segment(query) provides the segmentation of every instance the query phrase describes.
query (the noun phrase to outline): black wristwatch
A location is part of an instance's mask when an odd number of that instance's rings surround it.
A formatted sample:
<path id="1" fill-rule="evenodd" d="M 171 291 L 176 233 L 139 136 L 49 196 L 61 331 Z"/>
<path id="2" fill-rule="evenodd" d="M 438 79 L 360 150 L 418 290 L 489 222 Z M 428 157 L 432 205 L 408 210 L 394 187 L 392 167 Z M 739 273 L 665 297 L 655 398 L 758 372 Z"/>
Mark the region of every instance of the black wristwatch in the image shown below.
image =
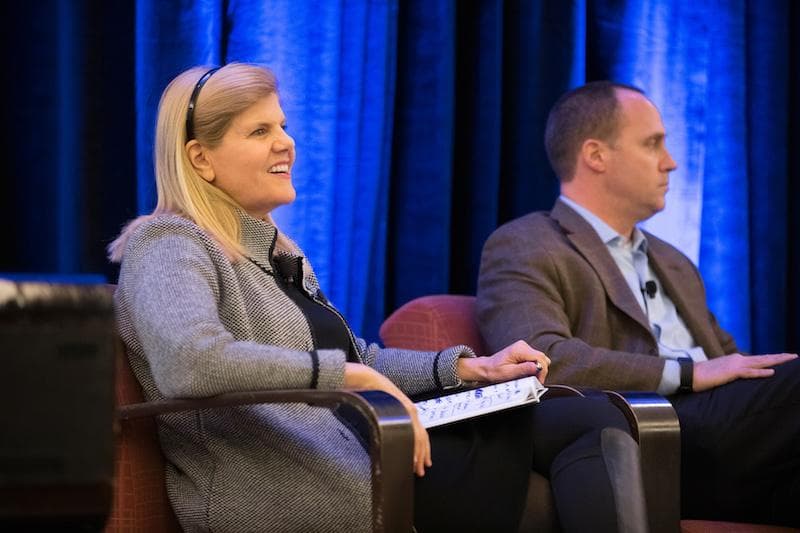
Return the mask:
<path id="1" fill-rule="evenodd" d="M 688 393 L 693 392 L 693 369 L 694 363 L 692 359 L 688 357 L 682 357 L 677 359 L 680 366 L 680 384 L 677 391 L 679 393 Z"/>

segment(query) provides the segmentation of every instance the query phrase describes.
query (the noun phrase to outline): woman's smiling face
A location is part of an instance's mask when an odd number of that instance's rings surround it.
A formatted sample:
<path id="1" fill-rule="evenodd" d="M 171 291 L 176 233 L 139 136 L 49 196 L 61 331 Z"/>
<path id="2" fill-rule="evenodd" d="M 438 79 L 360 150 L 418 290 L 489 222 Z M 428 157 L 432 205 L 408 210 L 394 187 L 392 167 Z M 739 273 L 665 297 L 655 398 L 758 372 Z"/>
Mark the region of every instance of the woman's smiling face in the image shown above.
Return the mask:
<path id="1" fill-rule="evenodd" d="M 276 207 L 290 203 L 295 199 L 296 193 L 291 180 L 291 171 L 295 158 L 294 139 L 286 133 L 286 118 L 280 106 L 277 94 L 273 93 L 261 99 L 233 119 L 220 144 L 216 148 L 206 150 L 206 157 L 212 168 L 212 183 L 226 193 L 242 207 L 247 213 L 256 218 L 262 218 Z"/>

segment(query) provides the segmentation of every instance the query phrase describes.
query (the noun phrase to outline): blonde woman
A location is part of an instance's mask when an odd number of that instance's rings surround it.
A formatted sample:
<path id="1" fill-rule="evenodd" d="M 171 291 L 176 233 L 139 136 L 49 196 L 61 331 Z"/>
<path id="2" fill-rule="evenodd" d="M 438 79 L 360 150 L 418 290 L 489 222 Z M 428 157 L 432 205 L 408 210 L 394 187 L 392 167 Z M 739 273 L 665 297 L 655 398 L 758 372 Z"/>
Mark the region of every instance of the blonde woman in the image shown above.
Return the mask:
<path id="1" fill-rule="evenodd" d="M 645 524 L 621 513 L 644 516 L 636 455 L 624 453 L 635 445 L 620 414 L 606 402 L 583 399 L 558 400 L 433 430 L 429 439 L 407 395 L 459 386 L 464 381 L 494 382 L 535 374 L 546 378 L 549 358 L 520 341 L 489 357 L 476 358 L 468 347 L 458 346 L 435 353 L 382 349 L 356 337 L 336 309 L 323 296 L 307 258 L 272 222 L 270 211 L 295 199 L 291 172 L 295 159 L 294 140 L 287 134 L 273 74 L 259 65 L 231 64 L 218 68 L 195 67 L 177 76 L 163 92 L 157 117 L 155 159 L 158 200 L 155 212 L 132 221 L 110 247 L 111 260 L 122 262 L 116 301 L 118 324 L 135 373 L 148 399 L 209 396 L 236 391 L 285 388 L 343 388 L 384 390 L 399 399 L 411 414 L 416 439 L 412 469 L 417 474 L 415 523 L 419 531 L 466 530 L 515 531 L 519 525 L 531 467 L 550 476 L 562 522 L 566 530 L 637 530 Z M 167 490 L 180 523 L 188 531 L 367 531 L 370 526 L 370 477 L 368 456 L 357 435 L 331 410 L 300 405 L 234 407 L 221 412 L 202 411 L 159 417 L 161 445 L 167 458 Z M 632 459 L 630 480 L 609 475 L 608 453 Z"/>

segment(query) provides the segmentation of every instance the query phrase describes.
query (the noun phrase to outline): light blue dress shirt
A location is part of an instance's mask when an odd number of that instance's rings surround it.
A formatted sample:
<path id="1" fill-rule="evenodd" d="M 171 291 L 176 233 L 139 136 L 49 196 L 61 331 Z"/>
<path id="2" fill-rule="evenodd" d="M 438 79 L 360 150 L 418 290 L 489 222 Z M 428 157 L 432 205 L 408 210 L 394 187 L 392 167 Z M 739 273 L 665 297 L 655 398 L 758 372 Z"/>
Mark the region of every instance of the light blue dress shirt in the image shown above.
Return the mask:
<path id="1" fill-rule="evenodd" d="M 696 362 L 708 360 L 704 350 L 697 345 L 673 303 L 664 291 L 660 281 L 650 266 L 647 255 L 648 242 L 645 236 L 639 228 L 635 226 L 631 240 L 621 235 L 589 210 L 562 195 L 560 199 L 585 219 L 594 229 L 609 251 L 636 299 L 648 319 L 653 335 L 657 341 L 660 356 L 666 359 L 661 381 L 656 392 L 666 395 L 676 393 L 680 382 L 680 367 L 676 360 L 680 357 L 690 357 Z M 652 297 L 645 293 L 645 284 L 649 281 L 655 282 L 657 290 Z"/>

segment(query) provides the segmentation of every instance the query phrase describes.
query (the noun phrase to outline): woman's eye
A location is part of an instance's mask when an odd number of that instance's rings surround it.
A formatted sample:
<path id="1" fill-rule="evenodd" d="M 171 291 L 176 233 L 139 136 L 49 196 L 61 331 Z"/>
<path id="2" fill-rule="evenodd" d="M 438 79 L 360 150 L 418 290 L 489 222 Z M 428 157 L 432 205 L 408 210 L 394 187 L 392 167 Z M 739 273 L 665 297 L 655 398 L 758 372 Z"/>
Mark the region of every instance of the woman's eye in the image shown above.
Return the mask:
<path id="1" fill-rule="evenodd" d="M 288 131 L 288 124 L 282 124 L 281 127 L 283 130 L 284 131 Z"/>
<path id="2" fill-rule="evenodd" d="M 251 135 L 258 136 L 266 134 L 266 129 L 264 128 L 258 128 L 251 133 Z"/>

